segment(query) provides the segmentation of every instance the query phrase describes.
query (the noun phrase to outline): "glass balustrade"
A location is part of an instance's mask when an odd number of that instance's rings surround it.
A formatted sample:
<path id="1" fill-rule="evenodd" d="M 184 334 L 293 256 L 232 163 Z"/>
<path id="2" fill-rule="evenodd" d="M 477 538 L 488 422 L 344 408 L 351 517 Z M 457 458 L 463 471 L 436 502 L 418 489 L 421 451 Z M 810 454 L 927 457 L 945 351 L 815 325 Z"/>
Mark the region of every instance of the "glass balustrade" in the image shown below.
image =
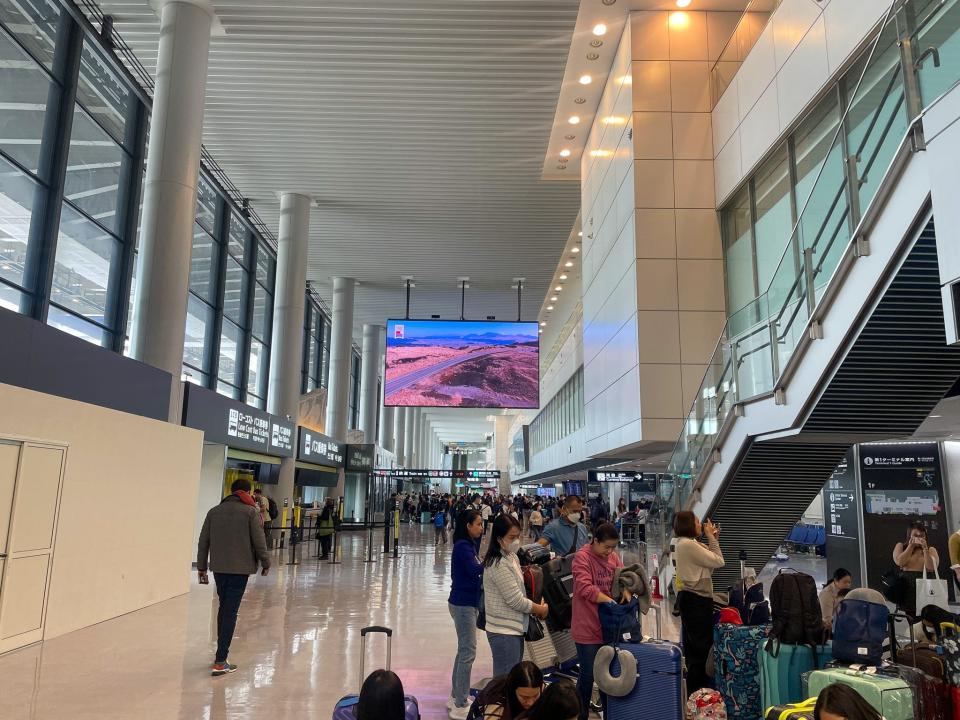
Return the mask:
<path id="1" fill-rule="evenodd" d="M 899 0 L 890 9 L 867 52 L 841 82 L 842 118 L 826 119 L 832 139 L 815 179 L 802 203 L 785 250 L 765 293 L 729 317 L 670 460 L 652 517 L 652 534 L 666 543 L 675 512 L 686 505 L 736 404 L 771 393 L 807 330 L 809 321 L 849 246 L 857 226 L 876 195 L 917 113 L 960 83 L 960 0 Z M 912 74 L 905 83 L 904 67 Z"/>

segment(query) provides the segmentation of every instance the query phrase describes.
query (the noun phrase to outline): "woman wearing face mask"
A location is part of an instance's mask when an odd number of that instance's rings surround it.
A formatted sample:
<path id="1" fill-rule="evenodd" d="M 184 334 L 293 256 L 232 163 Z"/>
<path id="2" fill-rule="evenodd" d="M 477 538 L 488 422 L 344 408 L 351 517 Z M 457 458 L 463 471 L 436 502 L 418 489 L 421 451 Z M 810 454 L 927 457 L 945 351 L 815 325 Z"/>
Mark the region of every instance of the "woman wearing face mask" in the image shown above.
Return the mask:
<path id="1" fill-rule="evenodd" d="M 819 600 L 824 627 L 827 632 L 832 631 L 833 620 L 843 593 L 852 589 L 853 579 L 851 573 L 843 568 L 838 568 L 819 595 Z"/>
<path id="2" fill-rule="evenodd" d="M 597 609 L 600 604 L 615 602 L 611 596 L 614 571 L 624 565 L 615 551 L 619 544 L 619 536 L 613 524 L 603 523 L 596 528 L 592 542 L 577 552 L 572 564 L 574 583 L 571 634 L 577 648 L 580 673 L 577 684 L 580 701 L 580 720 L 587 720 L 594 681 L 593 668 L 597 653 L 604 643 Z"/>
<path id="3" fill-rule="evenodd" d="M 519 522 L 509 515 L 501 514 L 495 519 L 489 546 L 484 561 L 483 586 L 487 636 L 493 657 L 493 673 L 495 677 L 507 673 L 522 660 L 524 636 L 528 626 L 530 614 L 546 619 L 549 607 L 544 603 L 537 604 L 527 598 L 517 554 L 520 547 L 521 528 Z"/>

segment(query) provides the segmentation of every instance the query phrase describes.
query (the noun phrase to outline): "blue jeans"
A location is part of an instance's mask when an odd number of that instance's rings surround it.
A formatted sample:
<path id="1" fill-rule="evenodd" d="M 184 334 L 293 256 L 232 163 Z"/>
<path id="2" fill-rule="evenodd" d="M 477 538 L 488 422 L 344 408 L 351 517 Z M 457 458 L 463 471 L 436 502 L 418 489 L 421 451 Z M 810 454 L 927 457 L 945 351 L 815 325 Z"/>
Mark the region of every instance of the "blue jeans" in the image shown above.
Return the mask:
<path id="1" fill-rule="evenodd" d="M 494 633 L 488 631 L 487 636 L 493 658 L 493 676 L 498 677 L 506 674 L 523 659 L 524 639 L 522 635 L 506 635 Z"/>
<path id="2" fill-rule="evenodd" d="M 602 645 L 598 644 L 586 644 L 576 643 L 580 671 L 577 683 L 577 689 L 581 707 L 579 720 L 587 720 L 589 715 L 594 683 L 594 665 L 597 654 Z M 601 693 L 601 702 L 605 705 L 605 699 Z"/>
<path id="3" fill-rule="evenodd" d="M 464 707 L 468 704 L 472 668 L 476 655 L 476 641 L 478 609 L 474 607 L 453 605 L 448 603 L 448 608 L 454 623 L 458 641 L 458 652 L 453 666 L 452 677 L 452 695 L 457 707 Z"/>

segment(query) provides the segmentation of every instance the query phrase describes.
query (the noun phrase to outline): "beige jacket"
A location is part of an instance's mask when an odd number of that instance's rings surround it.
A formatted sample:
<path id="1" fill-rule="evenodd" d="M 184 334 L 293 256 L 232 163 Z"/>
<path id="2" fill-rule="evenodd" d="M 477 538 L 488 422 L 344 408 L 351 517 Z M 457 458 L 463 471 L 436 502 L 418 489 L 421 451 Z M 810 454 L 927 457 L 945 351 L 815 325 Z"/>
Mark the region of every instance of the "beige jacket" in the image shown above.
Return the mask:
<path id="1" fill-rule="evenodd" d="M 712 598 L 714 593 L 712 578 L 712 570 L 725 566 L 725 561 L 720 546 L 715 538 L 710 538 L 706 546 L 692 538 L 680 538 L 676 544 L 676 574 L 682 584 L 682 589 L 706 597 Z"/>

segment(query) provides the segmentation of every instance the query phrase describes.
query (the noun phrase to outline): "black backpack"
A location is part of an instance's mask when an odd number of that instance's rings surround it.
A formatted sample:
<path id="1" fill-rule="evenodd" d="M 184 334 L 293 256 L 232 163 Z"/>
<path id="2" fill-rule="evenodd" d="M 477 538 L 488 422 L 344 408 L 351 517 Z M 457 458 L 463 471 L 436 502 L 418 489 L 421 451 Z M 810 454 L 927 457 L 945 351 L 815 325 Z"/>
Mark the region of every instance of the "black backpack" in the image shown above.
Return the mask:
<path id="1" fill-rule="evenodd" d="M 784 569 L 779 572 L 772 584 L 770 594 L 770 605 L 772 617 L 772 627 L 766 649 L 776 658 L 779 654 L 779 647 L 781 643 L 810 646 L 816 658 L 817 647 L 825 642 L 825 635 L 815 579 L 809 575 L 789 569 Z"/>
<path id="2" fill-rule="evenodd" d="M 271 498 L 268 497 L 268 513 L 271 520 L 276 520 L 279 514 L 278 504 Z"/>
<path id="3" fill-rule="evenodd" d="M 729 590 L 729 607 L 737 609 L 740 614 L 743 624 L 748 626 L 763 625 L 770 622 L 770 609 L 769 602 L 765 599 L 763 585 L 757 582 L 747 587 L 747 580 L 739 580 Z"/>

